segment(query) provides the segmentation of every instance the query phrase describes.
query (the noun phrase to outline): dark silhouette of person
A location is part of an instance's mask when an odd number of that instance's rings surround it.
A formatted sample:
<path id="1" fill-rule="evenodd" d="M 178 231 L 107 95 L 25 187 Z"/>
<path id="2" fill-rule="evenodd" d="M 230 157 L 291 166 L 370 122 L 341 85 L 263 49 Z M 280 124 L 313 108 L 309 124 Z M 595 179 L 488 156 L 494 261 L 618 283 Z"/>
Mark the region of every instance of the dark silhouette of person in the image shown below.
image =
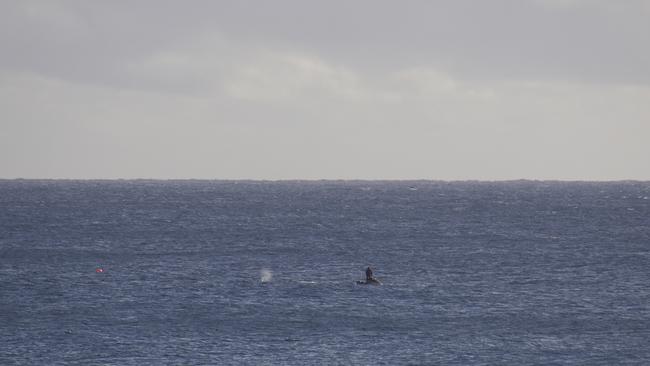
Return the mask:
<path id="1" fill-rule="evenodd" d="M 369 267 L 368 266 L 365 272 L 366 274 L 366 280 L 370 280 L 373 279 L 373 273 L 371 268 Z"/>

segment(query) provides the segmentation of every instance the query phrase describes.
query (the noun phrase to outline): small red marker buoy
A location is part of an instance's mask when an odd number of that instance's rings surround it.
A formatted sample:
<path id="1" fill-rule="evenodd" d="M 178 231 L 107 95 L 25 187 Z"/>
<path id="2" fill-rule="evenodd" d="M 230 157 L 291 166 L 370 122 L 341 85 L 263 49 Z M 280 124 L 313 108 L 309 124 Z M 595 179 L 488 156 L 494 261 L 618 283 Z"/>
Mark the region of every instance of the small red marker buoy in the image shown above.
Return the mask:
<path id="1" fill-rule="evenodd" d="M 97 268 L 96 271 L 96 273 L 103 273 L 104 270 L 101 268 Z"/>

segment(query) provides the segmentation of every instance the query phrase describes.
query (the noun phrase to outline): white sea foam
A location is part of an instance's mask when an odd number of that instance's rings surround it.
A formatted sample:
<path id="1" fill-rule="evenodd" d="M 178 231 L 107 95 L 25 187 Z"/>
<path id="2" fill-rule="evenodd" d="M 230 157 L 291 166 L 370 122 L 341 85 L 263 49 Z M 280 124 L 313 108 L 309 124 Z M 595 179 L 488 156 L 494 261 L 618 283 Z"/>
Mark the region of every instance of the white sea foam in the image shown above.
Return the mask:
<path id="1" fill-rule="evenodd" d="M 271 270 L 267 269 L 262 269 L 260 272 L 260 281 L 264 283 L 271 282 L 273 275 Z"/>

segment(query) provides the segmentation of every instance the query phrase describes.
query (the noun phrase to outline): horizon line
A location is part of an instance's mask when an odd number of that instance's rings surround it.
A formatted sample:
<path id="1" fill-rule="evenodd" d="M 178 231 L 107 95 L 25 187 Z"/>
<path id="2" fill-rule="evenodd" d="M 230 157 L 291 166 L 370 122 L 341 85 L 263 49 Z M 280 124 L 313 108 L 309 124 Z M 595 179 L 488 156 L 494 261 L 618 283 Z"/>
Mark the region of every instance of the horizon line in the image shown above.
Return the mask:
<path id="1" fill-rule="evenodd" d="M 496 179 L 443 179 L 421 178 L 369 178 L 290 178 L 272 179 L 250 178 L 24 178 L 20 177 L 12 178 L 6 178 L 0 177 L 0 182 L 7 181 L 84 181 L 89 182 L 96 181 L 139 181 L 143 182 L 148 181 L 172 181 L 237 182 L 275 182 L 279 183 L 286 182 L 433 182 L 452 183 L 473 182 L 486 183 L 531 182 L 584 183 L 606 183 L 627 182 L 650 183 L 650 179 L 599 179 L 595 180 L 585 179 L 556 179 L 534 178 Z"/>

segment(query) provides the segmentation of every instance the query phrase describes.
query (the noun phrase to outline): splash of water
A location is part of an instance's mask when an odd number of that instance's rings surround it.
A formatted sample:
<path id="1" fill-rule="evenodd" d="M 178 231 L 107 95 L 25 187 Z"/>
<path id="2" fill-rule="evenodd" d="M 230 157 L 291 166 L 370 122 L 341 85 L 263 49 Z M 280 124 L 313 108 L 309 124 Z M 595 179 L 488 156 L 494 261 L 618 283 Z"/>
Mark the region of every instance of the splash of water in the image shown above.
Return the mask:
<path id="1" fill-rule="evenodd" d="M 266 283 L 271 281 L 273 275 L 271 271 L 267 269 L 262 269 L 260 272 L 260 280 L 262 283 Z"/>

